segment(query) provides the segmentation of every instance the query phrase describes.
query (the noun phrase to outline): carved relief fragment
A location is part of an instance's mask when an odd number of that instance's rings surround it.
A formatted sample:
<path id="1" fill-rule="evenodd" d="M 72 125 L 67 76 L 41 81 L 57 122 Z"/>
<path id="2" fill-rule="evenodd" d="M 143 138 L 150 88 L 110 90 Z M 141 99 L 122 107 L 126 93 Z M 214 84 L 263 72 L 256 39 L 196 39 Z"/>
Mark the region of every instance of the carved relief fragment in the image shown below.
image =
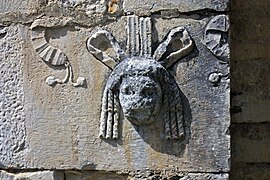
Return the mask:
<path id="1" fill-rule="evenodd" d="M 229 24 L 229 20 L 228 16 L 224 15 L 219 15 L 210 20 L 210 21 L 207 25 L 205 30 L 204 37 L 204 42 L 208 49 L 216 56 L 221 60 L 224 61 L 228 62 L 229 58 L 229 51 L 228 36 Z"/>
<path id="2" fill-rule="evenodd" d="M 0 39 L 5 38 L 7 34 L 7 30 L 8 28 L 4 26 L 0 26 Z"/>
<path id="3" fill-rule="evenodd" d="M 64 78 L 63 79 L 59 79 L 53 76 L 48 76 L 46 79 L 46 83 L 51 86 L 55 85 L 56 84 L 63 84 L 68 82 L 72 83 L 70 84 L 75 87 L 84 85 L 86 81 L 84 77 L 78 77 L 77 81 L 73 83 L 73 74 L 72 67 L 65 53 L 59 49 L 52 46 L 48 43 L 45 37 L 46 31 L 46 27 L 41 26 L 42 22 L 43 21 L 37 20 L 32 24 L 31 29 L 31 38 L 33 46 L 35 50 L 41 59 L 45 62 L 55 67 L 60 66 L 64 66 L 66 70 L 66 74 Z"/>
<path id="4" fill-rule="evenodd" d="M 119 137 L 119 130 L 120 112 L 123 112 L 124 118 L 128 120 L 133 124 L 139 126 L 146 126 L 151 124 L 160 119 L 164 120 L 164 132 L 166 139 L 178 139 L 184 137 L 183 117 L 180 90 L 173 77 L 167 70 L 169 68 L 181 58 L 185 56 L 193 50 L 193 43 L 187 31 L 184 27 L 176 27 L 171 30 L 153 54 L 151 45 L 151 19 L 147 17 L 145 18 L 140 18 L 136 16 L 129 16 L 127 19 L 127 43 L 126 52 L 125 54 L 116 41 L 110 33 L 104 30 L 100 30 L 94 33 L 87 41 L 87 47 L 90 53 L 96 57 L 100 61 L 112 70 L 105 87 L 103 95 L 102 108 L 100 122 L 100 130 L 99 137 L 107 139 L 115 139 Z M 164 113 L 159 112 L 164 111 Z"/>

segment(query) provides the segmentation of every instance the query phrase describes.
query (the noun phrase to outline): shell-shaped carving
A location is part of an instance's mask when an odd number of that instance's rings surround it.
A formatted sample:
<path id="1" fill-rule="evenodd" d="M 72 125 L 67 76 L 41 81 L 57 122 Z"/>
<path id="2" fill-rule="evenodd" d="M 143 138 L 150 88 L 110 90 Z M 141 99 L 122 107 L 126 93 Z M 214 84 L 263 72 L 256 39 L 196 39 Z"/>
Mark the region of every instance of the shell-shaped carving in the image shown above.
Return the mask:
<path id="1" fill-rule="evenodd" d="M 229 49 L 228 38 L 229 22 L 229 18 L 225 15 L 219 15 L 210 20 L 210 21 L 206 27 L 204 37 L 204 42 L 208 49 L 216 56 L 221 60 L 226 61 L 228 61 L 229 57 Z"/>
<path id="2" fill-rule="evenodd" d="M 115 65 L 123 59 L 124 59 L 124 52 L 120 47 L 120 46 L 111 33 L 105 30 L 99 30 L 90 37 L 87 41 L 87 48 L 90 53 L 98 60 L 104 64 L 111 69 L 113 69 Z"/>
<path id="3" fill-rule="evenodd" d="M 53 47 L 46 41 L 45 36 L 46 29 L 44 28 L 34 28 L 36 29 L 32 30 L 32 34 L 31 38 L 33 46 L 35 50 L 42 60 L 51 64 L 52 65 L 57 66 L 64 65 L 66 64 L 68 60 L 67 57 L 60 49 Z"/>
<path id="4" fill-rule="evenodd" d="M 194 46 L 191 37 L 190 37 L 188 32 L 185 28 L 180 26 L 180 27 L 173 28 L 167 35 L 165 39 L 158 47 L 154 53 L 153 58 L 159 61 L 162 61 L 166 68 L 168 68 L 175 63 L 181 58 L 182 58 L 192 51 Z"/>

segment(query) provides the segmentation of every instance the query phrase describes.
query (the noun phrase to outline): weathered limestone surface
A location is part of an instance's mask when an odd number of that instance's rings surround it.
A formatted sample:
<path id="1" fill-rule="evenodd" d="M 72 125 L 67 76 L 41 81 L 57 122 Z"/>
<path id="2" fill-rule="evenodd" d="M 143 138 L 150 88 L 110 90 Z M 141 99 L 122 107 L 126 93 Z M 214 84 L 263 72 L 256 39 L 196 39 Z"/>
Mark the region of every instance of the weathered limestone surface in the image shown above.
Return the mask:
<path id="1" fill-rule="evenodd" d="M 1 1 L 0 13 L 15 12 L 26 12 L 28 7 L 28 0 L 12 0 L 8 1 L 2 0 Z"/>
<path id="2" fill-rule="evenodd" d="M 68 171 L 64 172 L 67 180 L 78 180 L 80 179 L 95 180 L 111 179 L 116 180 L 124 180 L 128 179 L 128 175 L 112 173 L 108 172 L 89 171 L 85 172 L 83 171 L 81 172 L 75 171 Z"/>
<path id="3" fill-rule="evenodd" d="M 58 171 L 49 171 L 29 172 L 15 173 L 11 173 L 1 170 L 0 173 L 0 178 L 4 180 L 22 180 L 20 179 L 34 180 L 82 180 L 80 179 L 87 180 L 103 180 L 108 179 L 119 180 L 123 180 L 130 179 L 128 180 L 139 179 L 167 179 L 165 178 L 184 180 L 206 180 L 204 179 L 214 180 L 218 179 L 219 180 L 224 180 L 228 179 L 228 174 L 222 174 L 200 173 L 183 173 L 171 175 L 164 173 L 157 173 L 151 172 L 131 174 L 130 175 L 124 174 L 119 174 L 106 172 L 90 171 L 68 171 L 64 172 Z"/>
<path id="4" fill-rule="evenodd" d="M 60 169 L 65 171 L 66 179 L 97 178 L 103 179 L 148 178 L 154 172 L 174 172 L 167 177 L 186 179 L 227 179 L 230 168 L 230 139 L 229 128 L 230 124 L 228 28 L 227 1 L 184 1 L 154 2 L 129 1 L 80 1 L 73 0 L 59 1 L 55 0 L 39 1 L 16 1 L 17 8 L 8 8 L 8 1 L 0 1 L 5 7 L 0 12 L 0 22 L 3 26 L 0 30 L 0 52 L 1 78 L 0 144 L 0 168 L 11 169 Z M 145 61 L 150 62 L 150 66 L 144 63 L 150 70 L 143 74 L 139 65 L 136 76 L 126 80 L 113 94 L 106 93 L 105 86 L 113 68 L 118 66 L 123 54 L 123 61 L 134 61 L 131 65 Z M 128 103 L 134 99 L 123 97 L 124 92 L 129 95 L 139 89 L 152 83 L 153 87 L 147 89 L 147 97 L 157 95 L 157 111 L 151 116 L 138 106 L 137 119 L 130 115 Z M 54 171 L 34 172 L 13 174 L 2 171 L 0 176 L 15 178 L 39 177 L 44 179 L 63 178 L 62 174 L 56 176 Z M 86 40 L 101 29 L 113 35 L 102 35 L 92 45 L 97 46 L 94 54 Z M 158 81 L 150 74 L 156 66 L 163 70 L 164 81 Z M 100 121 L 103 111 L 114 116 L 107 116 L 107 125 L 102 129 Z M 178 103 L 165 117 L 164 113 L 174 100 Z M 130 18 L 129 13 L 148 16 L 135 23 L 137 15 Z M 107 138 L 105 134 L 100 135 L 100 129 L 116 133 Z M 148 98 L 142 106 L 148 109 L 153 99 Z M 162 85 L 166 87 L 171 82 L 174 91 L 158 88 Z M 106 64 L 109 59 L 117 58 L 114 64 Z M 134 85 L 135 90 L 126 90 L 128 85 Z M 116 121 L 116 108 L 119 114 L 119 125 Z M 119 56 L 112 53 L 116 50 L 122 50 Z M 207 12 L 209 13 L 193 14 L 193 11 Z M 169 94 L 175 91 L 178 89 L 179 94 Z M 145 4 L 144 8 L 140 8 L 138 4 Z M 104 99 L 113 103 L 102 103 Z M 192 14 L 180 16 L 184 12 Z M 120 88 L 120 97 L 116 96 Z M 127 67 L 131 72 L 134 67 Z M 108 44 L 108 42 L 119 42 L 114 44 Z M 101 174 L 93 171 L 99 169 Z M 118 99 L 121 107 L 116 104 Z M 158 177 L 163 173 L 156 173 Z M 176 117 L 181 119 L 176 122 Z"/>
<path id="5" fill-rule="evenodd" d="M 24 165 L 25 154 L 27 145 L 26 140 L 24 104 L 23 74 L 22 65 L 22 47 L 21 30 L 20 26 L 12 25 L 7 27 L 3 26 L 0 27 L 0 76 L 1 74 L 0 85 L 1 88 L 0 93 L 0 160 L 0 167 L 9 166 L 19 167 Z"/>
<path id="6" fill-rule="evenodd" d="M 127 180 L 140 179 L 144 180 L 151 179 L 171 179 L 188 180 L 192 179 L 193 180 L 203 180 L 207 179 L 212 180 L 227 180 L 228 178 L 228 174 L 221 174 L 201 173 L 178 173 L 154 172 L 149 171 L 147 172 L 139 172 L 128 175 L 124 175 L 109 173 L 86 172 L 85 172 L 68 171 L 64 173 L 67 178 L 67 180 L 80 180 L 78 179 L 97 180 L 110 179 L 119 180 L 124 180 L 129 179 Z"/>
<path id="7" fill-rule="evenodd" d="M 165 10 L 176 10 L 180 12 L 187 12 L 201 10 L 207 9 L 217 11 L 224 11 L 228 10 L 228 5 L 229 1 L 227 0 L 191 0 L 185 0 L 181 1 L 177 0 L 164 1 L 160 0 L 131 0 L 125 0 L 123 4 L 123 7 L 124 11 L 129 12 L 155 12 Z"/>
<path id="8" fill-rule="evenodd" d="M 169 168 L 174 165 L 185 171 L 222 171 L 227 172 L 229 168 L 229 147 L 230 139 L 228 133 L 228 128 L 230 123 L 229 112 L 229 106 L 228 65 L 219 61 L 205 46 L 200 40 L 203 39 L 204 29 L 209 19 L 200 20 L 186 19 L 173 19 L 169 20 L 157 19 L 155 26 L 157 34 L 156 42 L 161 40 L 168 30 L 178 25 L 185 26 L 196 44 L 197 51 L 185 58 L 171 70 L 183 93 L 186 133 L 186 140 L 172 143 L 161 140 L 160 135 L 155 138 L 156 143 L 143 141 L 128 121 L 123 121 L 123 131 L 119 140 L 109 142 L 101 140 L 98 135 L 102 91 L 106 78 L 106 73 L 111 71 L 93 58 L 87 51 L 84 44 L 90 29 L 67 27 L 46 30 L 49 43 L 61 49 L 65 52 L 73 68 L 75 77 L 82 76 L 86 77 L 87 82 L 86 86 L 75 88 L 68 84 L 58 85 L 50 87 L 45 81 L 46 77 L 52 74 L 57 77 L 64 76 L 64 69 L 53 68 L 44 63 L 35 52 L 31 43 L 30 32 L 25 31 L 24 40 L 25 64 L 24 68 L 25 104 L 27 139 L 29 143 L 29 153 L 26 166 L 37 168 L 65 168 L 109 170 Z M 116 22 L 103 27 L 112 32 L 121 44 L 125 44 L 125 33 L 118 29 L 125 27 L 126 19 L 125 17 Z M 209 75 L 215 71 L 221 74 L 216 83 L 208 82 Z M 137 140 L 130 138 L 130 132 L 134 133 L 134 137 L 140 138 Z"/>

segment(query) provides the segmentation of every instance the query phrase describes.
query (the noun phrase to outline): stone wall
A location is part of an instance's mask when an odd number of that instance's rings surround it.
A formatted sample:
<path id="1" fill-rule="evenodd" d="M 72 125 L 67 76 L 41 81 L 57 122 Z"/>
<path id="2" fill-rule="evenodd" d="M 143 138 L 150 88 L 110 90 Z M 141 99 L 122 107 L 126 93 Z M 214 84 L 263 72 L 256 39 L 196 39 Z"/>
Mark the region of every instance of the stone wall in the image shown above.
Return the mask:
<path id="1" fill-rule="evenodd" d="M 231 3 L 231 87 L 232 110 L 231 108 L 232 118 L 231 132 L 232 138 L 232 162 L 230 178 L 235 180 L 242 179 L 270 179 L 270 135 L 269 131 L 270 125 L 270 80 L 268 74 L 270 71 L 270 24 L 269 22 L 270 16 L 269 12 L 270 2 L 266 0 L 259 1 L 255 0 L 246 1 L 232 0 Z"/>
<path id="2" fill-rule="evenodd" d="M 0 96 L 1 100 L 0 123 L 0 179 L 145 179 L 165 178 L 178 179 L 228 179 L 230 152 L 228 129 L 229 124 L 228 65 L 216 63 L 222 58 L 213 55 L 203 42 L 205 28 L 210 20 L 216 16 L 228 13 L 227 0 L 205 1 L 171 1 L 97 0 L 92 1 L 60 0 L 13 0 L 9 1 L 0 1 L 0 49 L 1 87 Z M 131 13 L 145 18 L 151 15 L 155 29 L 153 49 L 157 48 L 166 34 L 175 26 L 185 26 L 196 45 L 195 49 L 171 70 L 182 90 L 184 116 L 187 138 L 176 146 L 185 149 L 175 154 L 174 149 L 162 149 L 153 142 L 136 140 L 133 146 L 122 147 L 121 141 L 109 143 L 98 138 L 99 122 L 103 89 L 110 71 L 86 50 L 86 40 L 98 29 L 106 29 L 112 33 L 121 47 L 125 46 L 126 36 L 125 31 L 127 18 Z M 231 96 L 231 110 L 232 124 L 230 129 L 232 138 L 230 179 L 270 179 L 270 135 L 269 131 L 270 113 L 270 80 L 265 74 L 270 71 L 269 58 L 269 13 L 270 3 L 266 0 L 237 1 L 231 0 L 230 18 L 231 22 L 231 58 L 230 62 Z M 57 68 L 43 61 L 39 52 L 38 43 L 33 42 L 34 37 L 41 37 L 60 54 L 53 62 L 57 64 L 65 60 L 64 52 L 72 66 Z M 55 84 L 57 78 L 64 79 L 65 72 L 71 68 L 75 76 L 66 84 Z M 136 131 L 127 123 L 122 133 L 133 132 L 136 136 Z M 176 144 L 166 143 L 163 147 L 172 147 Z M 142 156 L 144 152 L 149 155 Z M 133 137 L 128 135 L 123 137 Z"/>

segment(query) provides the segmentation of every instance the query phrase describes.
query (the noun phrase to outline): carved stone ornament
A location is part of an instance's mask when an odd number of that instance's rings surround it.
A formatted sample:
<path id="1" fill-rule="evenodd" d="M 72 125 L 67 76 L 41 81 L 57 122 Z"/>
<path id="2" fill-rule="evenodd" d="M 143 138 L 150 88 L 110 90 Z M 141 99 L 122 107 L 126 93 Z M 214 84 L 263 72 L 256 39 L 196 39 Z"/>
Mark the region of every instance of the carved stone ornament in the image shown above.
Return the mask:
<path id="1" fill-rule="evenodd" d="M 229 24 L 229 20 L 228 16 L 224 15 L 219 15 L 210 20 L 206 27 L 204 35 L 204 42 L 208 49 L 216 56 L 221 60 L 227 62 L 228 62 L 229 58 L 229 51 L 228 36 Z"/>
<path id="2" fill-rule="evenodd" d="M 112 70 L 105 87 L 103 96 L 100 123 L 100 130 L 99 137 L 107 139 L 115 139 L 119 137 L 119 119 L 122 111 L 124 115 L 124 118 L 128 120 L 133 124 L 139 126 L 147 126 L 156 121 L 161 115 L 164 122 L 164 132 L 166 139 L 178 139 L 184 137 L 183 117 L 180 91 L 174 79 L 167 69 L 193 50 L 193 43 L 187 31 L 184 27 L 178 27 L 171 29 L 162 43 L 160 44 L 152 55 L 151 38 L 151 19 L 148 17 L 144 18 L 130 15 L 127 19 L 127 43 L 126 54 L 121 48 L 111 33 L 105 30 L 101 30 L 95 31 L 87 41 L 87 47 L 89 51 L 94 57 Z M 160 114 L 161 110 L 165 110 L 165 114 Z"/>
<path id="3" fill-rule="evenodd" d="M 46 83 L 51 86 L 55 85 L 56 84 L 63 84 L 68 82 L 72 83 L 70 84 L 75 87 L 84 85 L 86 81 L 84 77 L 78 77 L 77 81 L 73 83 L 73 74 L 72 67 L 65 53 L 61 51 L 61 50 L 50 45 L 47 41 L 45 37 L 46 31 L 46 27 L 44 27 L 43 20 L 35 20 L 31 26 L 32 33 L 31 36 L 32 43 L 35 50 L 41 59 L 45 62 L 53 66 L 54 67 L 60 66 L 64 66 L 66 69 L 66 74 L 64 78 L 65 79 L 59 79 L 53 76 L 48 76 L 46 79 Z"/>

